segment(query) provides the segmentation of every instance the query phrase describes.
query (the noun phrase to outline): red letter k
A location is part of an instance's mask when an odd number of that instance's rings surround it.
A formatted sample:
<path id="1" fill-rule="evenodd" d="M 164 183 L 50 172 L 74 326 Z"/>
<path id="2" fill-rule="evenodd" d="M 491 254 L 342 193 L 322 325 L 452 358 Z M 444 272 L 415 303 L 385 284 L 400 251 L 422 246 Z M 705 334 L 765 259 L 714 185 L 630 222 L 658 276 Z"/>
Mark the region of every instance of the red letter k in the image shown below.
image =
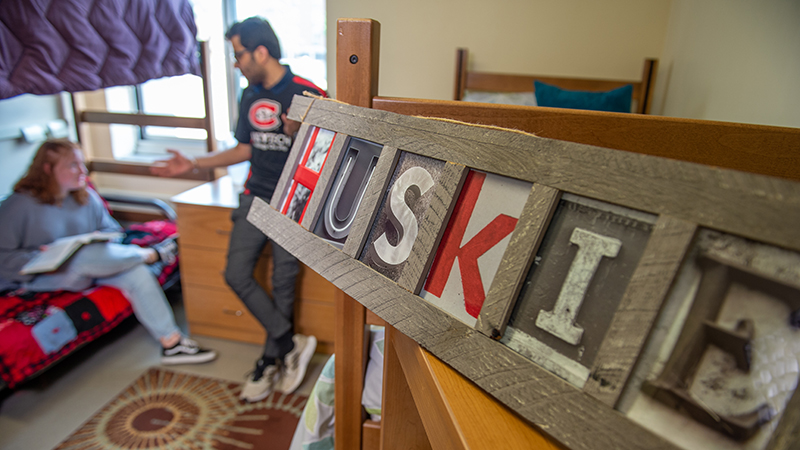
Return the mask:
<path id="1" fill-rule="evenodd" d="M 463 189 L 455 206 L 451 220 L 444 234 L 425 286 L 425 290 L 440 298 L 456 258 L 458 258 L 466 310 L 472 316 L 477 318 L 486 297 L 478 266 L 478 258 L 492 248 L 513 231 L 518 220 L 505 214 L 500 214 L 464 245 L 460 246 L 483 185 L 486 175 L 480 172 L 469 171 Z"/>

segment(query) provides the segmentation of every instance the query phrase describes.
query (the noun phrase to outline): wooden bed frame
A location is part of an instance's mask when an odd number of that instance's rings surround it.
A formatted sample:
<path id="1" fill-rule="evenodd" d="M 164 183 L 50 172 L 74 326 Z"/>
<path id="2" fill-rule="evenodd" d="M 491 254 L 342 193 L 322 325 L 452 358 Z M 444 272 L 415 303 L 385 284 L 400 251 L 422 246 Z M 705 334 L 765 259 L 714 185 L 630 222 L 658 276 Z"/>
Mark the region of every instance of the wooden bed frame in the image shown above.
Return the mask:
<path id="1" fill-rule="evenodd" d="M 629 84 L 633 86 L 632 100 L 637 104 L 633 112 L 641 114 L 649 114 L 651 107 L 659 60 L 650 58 L 644 59 L 641 80 L 613 80 L 510 74 L 472 71 L 468 70 L 468 48 L 459 48 L 456 53 L 456 67 L 453 100 L 463 100 L 466 91 L 499 92 L 534 92 L 534 80 L 559 87 L 563 89 L 600 92 L 615 89 Z"/>
<path id="2" fill-rule="evenodd" d="M 377 97 L 380 23 L 366 19 L 340 19 L 337 28 L 337 99 L 349 104 L 410 115 L 447 118 L 466 122 L 520 129 L 540 136 L 718 166 L 772 176 L 800 180 L 800 130 L 795 129 L 625 114 L 540 108 L 468 104 L 445 101 Z M 364 421 L 365 414 L 360 403 L 367 351 L 366 324 L 383 322 L 356 301 L 339 290 L 336 301 L 336 449 L 488 448 L 502 442 L 503 448 L 561 448 L 557 443 L 423 349 L 415 342 L 389 326 L 386 333 L 382 423 Z M 800 424 L 788 433 L 796 438 L 800 435 Z M 358 55 L 357 64 L 352 63 L 351 55 Z"/>

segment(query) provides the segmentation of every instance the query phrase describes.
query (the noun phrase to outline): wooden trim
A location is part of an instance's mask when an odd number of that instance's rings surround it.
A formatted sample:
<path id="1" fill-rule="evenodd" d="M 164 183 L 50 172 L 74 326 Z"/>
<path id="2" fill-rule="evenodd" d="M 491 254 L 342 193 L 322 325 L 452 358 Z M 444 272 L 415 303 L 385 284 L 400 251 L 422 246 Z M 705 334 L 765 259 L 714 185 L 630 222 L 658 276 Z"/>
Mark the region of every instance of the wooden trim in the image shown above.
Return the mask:
<path id="1" fill-rule="evenodd" d="M 641 114 L 650 114 L 655 90 L 655 81 L 658 71 L 658 59 L 646 59 L 642 75 L 641 94 L 639 97 L 639 103 L 637 107 L 637 112 Z"/>
<path id="2" fill-rule="evenodd" d="M 603 341 L 583 391 L 612 407 L 615 407 L 657 315 L 691 244 L 697 227 L 690 223 L 661 215 L 657 221 L 637 268 L 630 281 L 609 329 Z"/>
<path id="3" fill-rule="evenodd" d="M 543 238 L 546 230 L 560 200 L 560 192 L 545 186 L 534 184 L 515 228 L 508 246 L 488 292 L 476 324 L 476 328 L 494 340 L 502 337 L 519 294 L 520 289 Z"/>
<path id="4" fill-rule="evenodd" d="M 382 319 L 373 312 L 369 310 L 366 311 L 366 316 L 365 320 L 368 325 L 384 326 L 387 324 Z"/>
<path id="5" fill-rule="evenodd" d="M 470 381 L 451 369 L 447 365 L 400 333 L 394 333 L 396 340 L 403 340 L 412 344 L 415 352 L 421 354 L 421 359 L 429 370 L 429 376 L 435 380 L 444 401 L 449 405 L 448 409 L 452 414 L 452 420 L 457 424 L 469 449 L 485 449 L 498 447 L 498 443 L 502 443 L 501 447 L 505 450 L 527 450 L 531 449 L 554 450 L 562 448 L 537 428 L 529 425 L 512 411 L 495 401 Z M 404 359 L 403 363 L 408 366 L 408 359 Z"/>
<path id="6" fill-rule="evenodd" d="M 203 128 L 207 131 L 206 146 L 207 152 L 210 153 L 217 150 L 217 141 L 213 121 L 213 99 L 211 93 L 211 62 L 209 57 L 210 53 L 210 45 L 208 41 L 200 41 L 200 56 L 201 72 L 205 113 L 203 120 Z"/>
<path id="7" fill-rule="evenodd" d="M 361 428 L 365 415 L 361 405 L 362 389 L 367 357 L 368 335 L 365 331 L 364 324 L 365 308 L 341 291 L 337 289 L 335 297 L 335 352 L 336 356 L 335 373 L 336 382 L 334 387 L 336 424 L 335 429 L 335 450 L 361 449 Z M 261 204 L 265 203 L 256 197 L 255 201 Z M 301 228 L 295 223 L 295 228 Z"/>
<path id="8" fill-rule="evenodd" d="M 496 126 L 533 133 L 541 137 L 616 149 L 789 179 L 800 180 L 800 129 L 790 128 L 640 115 L 550 108 L 479 104 L 470 104 L 469 109 L 459 102 L 379 97 L 373 100 L 373 108 L 408 115 L 445 118 L 469 123 Z"/>
<path id="9" fill-rule="evenodd" d="M 205 119 L 201 118 L 194 118 L 170 116 L 124 113 L 117 113 L 101 111 L 84 111 L 80 113 L 80 123 L 87 123 L 112 124 L 121 124 L 141 126 L 152 126 L 175 127 L 205 129 Z"/>
<path id="10" fill-rule="evenodd" d="M 380 40 L 380 23 L 370 19 L 339 19 L 337 23 L 336 88 L 336 98 L 350 104 L 366 107 L 372 107 L 372 98 L 378 94 L 378 76 Z"/>
<path id="11" fill-rule="evenodd" d="M 278 244 L 364 306 L 471 380 L 495 398 L 515 411 L 531 423 L 546 426 L 549 434 L 571 449 L 676 449 L 675 446 L 619 414 L 610 414 L 607 406 L 584 394 L 573 386 L 506 347 L 472 329 L 358 261 L 333 247 L 270 207 L 265 201 L 255 198 L 247 219 Z M 337 341 L 337 353 L 357 344 Z M 360 359 L 344 355 L 338 358 L 351 364 Z M 340 377 L 337 363 L 337 379 L 348 385 L 349 378 Z M 337 426 L 337 449 L 340 442 L 338 436 L 347 434 Z M 337 399 L 354 398 L 339 396 L 337 389 Z M 345 324 L 337 323 L 338 331 Z M 358 427 L 350 433 L 360 433 Z M 499 378 L 490 374 L 503 374 Z M 574 432 L 580 426 L 581 433 Z M 347 449 L 360 448 L 352 445 Z"/>
<path id="12" fill-rule="evenodd" d="M 381 450 L 431 450 L 432 446 L 428 438 L 419 410 L 416 405 L 412 392 L 397 353 L 392 335 L 398 333 L 391 327 L 387 327 L 384 342 L 384 358 L 382 395 L 381 440 Z M 353 446 L 352 450 L 360 450 Z"/>
<path id="13" fill-rule="evenodd" d="M 386 329 L 385 342 L 390 344 L 395 352 L 410 391 L 426 432 L 432 448 L 439 449 L 467 450 L 468 446 L 457 422 L 453 411 L 446 399 L 441 387 L 433 374 L 429 361 L 425 358 L 421 348 L 413 341 L 389 325 Z"/>
<path id="14" fill-rule="evenodd" d="M 381 434 L 381 423 L 371 420 L 366 420 L 362 425 L 362 445 L 361 450 L 380 450 Z"/>
<path id="15" fill-rule="evenodd" d="M 458 48 L 456 54 L 456 68 L 454 101 L 463 99 L 465 90 L 493 92 L 534 92 L 534 81 L 538 81 L 565 89 L 571 90 L 603 92 L 629 85 L 633 85 L 632 100 L 638 102 L 634 113 L 649 114 L 657 71 L 658 59 L 646 58 L 643 63 L 642 76 L 641 80 L 614 80 L 534 75 L 511 74 L 488 72 L 468 71 L 468 50 L 464 48 Z"/>
<path id="16" fill-rule="evenodd" d="M 800 238 L 796 225 L 800 220 L 800 184 L 794 182 L 667 159 L 651 158 L 638 154 L 541 138 L 525 134 L 407 116 L 344 105 L 333 101 L 316 101 L 306 114 L 306 121 L 314 125 L 334 130 L 410 152 L 525 181 L 535 182 L 563 191 L 654 214 L 667 215 L 713 229 L 800 251 Z M 292 109 L 306 110 L 312 99 L 296 96 Z M 603 115 L 634 116 L 613 113 L 597 113 Z M 635 116 L 647 119 L 651 116 Z"/>
<path id="17" fill-rule="evenodd" d="M 454 95 L 453 99 L 457 101 L 462 100 L 464 96 L 468 59 L 468 50 L 464 48 L 458 48 L 456 55 L 456 71 L 455 78 Z"/>
<path id="18" fill-rule="evenodd" d="M 109 161 L 95 161 L 87 162 L 87 167 L 90 172 L 99 172 L 141 176 L 154 176 L 150 171 L 151 163 L 130 162 L 118 161 L 111 162 Z M 198 169 L 197 172 L 192 171 L 170 178 L 179 179 L 203 181 L 212 181 L 214 178 L 213 173 L 213 169 Z"/>
<path id="19" fill-rule="evenodd" d="M 380 25 L 377 21 L 366 19 L 338 19 L 337 24 L 336 63 L 336 96 L 338 100 L 355 105 L 370 107 L 374 96 L 378 94 L 378 84 Z M 356 432 L 363 421 L 360 392 L 366 368 L 350 368 L 358 358 L 366 356 L 366 350 L 362 347 L 353 354 L 349 353 L 337 360 L 336 367 L 337 379 L 340 373 L 347 373 L 351 376 L 345 382 L 358 385 L 358 396 L 344 401 L 337 401 L 335 405 L 336 422 L 335 426 L 337 439 L 335 445 L 336 450 L 360 450 L 360 442 L 354 442 L 352 437 L 339 441 L 337 436 L 344 436 Z M 337 303 L 337 316 L 354 324 L 357 329 L 351 330 L 337 328 L 336 344 L 338 349 L 355 343 L 363 333 L 364 319 L 363 307 L 351 298 L 343 296 Z M 337 387 L 335 395 L 341 400 L 343 396 L 356 394 Z M 349 239 L 353 235 L 352 226 Z"/>
<path id="20" fill-rule="evenodd" d="M 557 86 L 563 89 L 587 91 L 605 91 L 622 87 L 628 85 L 633 85 L 633 100 L 639 100 L 641 81 L 617 80 L 606 80 L 528 75 L 511 75 L 483 72 L 467 72 L 465 89 L 483 91 L 508 92 L 534 92 L 534 80 Z"/>

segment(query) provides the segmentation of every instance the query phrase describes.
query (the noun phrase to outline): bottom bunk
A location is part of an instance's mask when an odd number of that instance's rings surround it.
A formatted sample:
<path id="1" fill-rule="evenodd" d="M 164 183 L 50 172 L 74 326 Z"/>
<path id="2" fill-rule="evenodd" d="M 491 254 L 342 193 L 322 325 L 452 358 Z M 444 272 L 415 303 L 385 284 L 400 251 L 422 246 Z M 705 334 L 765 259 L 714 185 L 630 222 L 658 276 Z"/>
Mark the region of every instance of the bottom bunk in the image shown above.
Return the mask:
<path id="1" fill-rule="evenodd" d="M 34 378 L 85 345 L 103 336 L 133 314 L 130 304 L 122 293 L 114 288 L 102 286 L 79 292 L 60 291 L 50 292 L 6 291 L 0 294 L 0 389 L 12 389 Z M 127 226 L 123 243 L 147 247 L 176 234 L 177 230 L 174 222 L 165 219 Z M 178 260 L 169 265 L 155 264 L 151 266 L 163 288 L 169 288 L 178 278 Z"/>

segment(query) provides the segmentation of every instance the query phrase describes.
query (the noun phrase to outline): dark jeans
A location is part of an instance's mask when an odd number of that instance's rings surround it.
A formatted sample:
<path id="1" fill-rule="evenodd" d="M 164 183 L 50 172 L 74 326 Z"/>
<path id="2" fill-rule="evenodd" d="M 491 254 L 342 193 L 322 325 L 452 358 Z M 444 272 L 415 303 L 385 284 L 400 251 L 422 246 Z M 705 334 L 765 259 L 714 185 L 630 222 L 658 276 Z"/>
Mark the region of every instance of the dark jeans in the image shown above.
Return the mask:
<path id="1" fill-rule="evenodd" d="M 299 265 L 296 258 L 270 240 L 263 232 L 246 220 L 254 196 L 241 194 L 239 200 L 239 206 L 232 214 L 233 227 L 230 238 L 225 275 L 226 282 L 265 329 L 267 334 L 264 352 L 265 357 L 282 359 L 292 348 L 292 340 L 288 339 L 293 333 L 293 313 L 296 278 L 299 271 Z M 272 296 L 257 282 L 253 275 L 254 269 L 263 250 L 267 243 L 272 245 L 273 272 L 272 279 Z"/>

